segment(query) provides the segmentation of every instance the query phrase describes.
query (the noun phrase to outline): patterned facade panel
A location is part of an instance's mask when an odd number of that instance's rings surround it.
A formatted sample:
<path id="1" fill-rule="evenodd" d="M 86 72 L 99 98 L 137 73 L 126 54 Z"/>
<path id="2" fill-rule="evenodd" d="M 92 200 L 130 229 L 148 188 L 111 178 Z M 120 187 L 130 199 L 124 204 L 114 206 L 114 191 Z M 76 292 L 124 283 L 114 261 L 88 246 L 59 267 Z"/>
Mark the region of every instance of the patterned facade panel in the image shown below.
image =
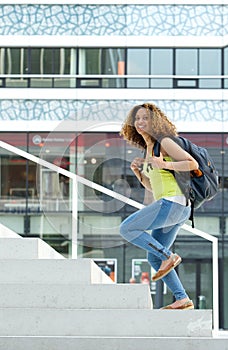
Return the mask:
<path id="1" fill-rule="evenodd" d="M 216 5 L 31 5 L 0 5 L 0 35 L 59 35 L 96 36 L 115 35 L 124 36 L 128 35 L 147 36 L 218 36 L 227 35 L 228 31 L 228 6 Z"/>
<path id="2" fill-rule="evenodd" d="M 60 121 L 83 121 L 103 123 L 110 122 L 123 122 L 130 109 L 136 104 L 140 104 L 146 101 L 127 100 L 129 101 L 115 100 L 106 101 L 84 100 L 77 101 L 75 100 L 0 100 L 0 121 Z M 177 101 L 169 100 L 162 100 L 158 101 L 152 101 L 162 109 L 169 118 L 175 123 L 185 123 L 190 126 L 192 123 L 203 122 L 209 127 L 211 122 L 224 123 L 228 121 L 228 101 L 191 101 L 181 100 Z"/>

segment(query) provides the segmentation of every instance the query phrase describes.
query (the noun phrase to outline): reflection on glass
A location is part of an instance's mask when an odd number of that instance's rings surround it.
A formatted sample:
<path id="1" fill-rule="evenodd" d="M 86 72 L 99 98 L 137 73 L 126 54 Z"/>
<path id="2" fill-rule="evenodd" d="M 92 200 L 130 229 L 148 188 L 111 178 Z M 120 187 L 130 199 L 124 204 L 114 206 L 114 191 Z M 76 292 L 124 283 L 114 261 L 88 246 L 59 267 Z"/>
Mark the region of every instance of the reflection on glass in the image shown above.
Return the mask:
<path id="1" fill-rule="evenodd" d="M 91 75 L 95 74 L 102 75 L 121 75 L 125 74 L 125 53 L 124 49 L 108 48 L 90 48 L 86 49 L 79 49 L 79 74 L 84 75 Z M 119 79 L 108 79 L 104 78 L 102 81 L 102 87 L 123 87 L 123 81 Z M 90 87 L 91 83 L 90 79 L 83 78 L 79 86 L 87 87 L 86 86 Z M 99 87 L 101 87 L 99 82 Z"/>
<path id="2" fill-rule="evenodd" d="M 43 78 L 42 75 L 61 74 L 76 74 L 76 55 L 75 53 L 76 49 L 64 48 L 8 48 L 1 50 L 1 68 L 4 67 L 3 73 L 8 74 L 31 74 L 41 75 L 41 77 L 35 78 L 8 78 L 6 81 L 6 87 L 54 87 L 51 78 Z M 61 87 L 65 87 L 62 84 Z"/>

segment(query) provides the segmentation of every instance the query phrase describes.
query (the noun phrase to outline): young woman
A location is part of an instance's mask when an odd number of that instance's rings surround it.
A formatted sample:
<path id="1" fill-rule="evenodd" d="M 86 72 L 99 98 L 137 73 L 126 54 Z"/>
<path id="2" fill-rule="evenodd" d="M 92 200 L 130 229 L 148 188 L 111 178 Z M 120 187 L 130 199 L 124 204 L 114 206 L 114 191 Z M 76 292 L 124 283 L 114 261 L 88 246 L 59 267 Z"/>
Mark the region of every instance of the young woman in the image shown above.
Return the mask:
<path id="1" fill-rule="evenodd" d="M 120 135 L 129 143 L 144 150 L 146 155 L 145 158 L 135 158 L 131 164 L 131 169 L 144 187 L 153 193 L 154 201 L 144 208 L 135 212 L 122 222 L 120 229 L 120 233 L 126 240 L 148 252 L 148 261 L 157 272 L 152 278 L 153 282 L 162 279 L 173 294 L 175 301 L 169 305 L 162 308 L 165 309 L 193 309 L 194 305 L 187 295 L 181 282 L 174 268 L 180 264 L 182 258 L 178 255 L 173 253 L 170 249 L 180 228 L 190 216 L 190 207 L 175 178 L 171 172 L 166 170 L 185 171 L 190 171 L 198 168 L 198 164 L 194 158 L 186 152 L 173 140 L 177 134 L 176 128 L 160 109 L 153 104 L 149 103 L 135 106 L 130 112 L 120 131 Z M 160 156 L 155 157 L 153 153 L 153 149 L 156 139 L 161 143 Z"/>

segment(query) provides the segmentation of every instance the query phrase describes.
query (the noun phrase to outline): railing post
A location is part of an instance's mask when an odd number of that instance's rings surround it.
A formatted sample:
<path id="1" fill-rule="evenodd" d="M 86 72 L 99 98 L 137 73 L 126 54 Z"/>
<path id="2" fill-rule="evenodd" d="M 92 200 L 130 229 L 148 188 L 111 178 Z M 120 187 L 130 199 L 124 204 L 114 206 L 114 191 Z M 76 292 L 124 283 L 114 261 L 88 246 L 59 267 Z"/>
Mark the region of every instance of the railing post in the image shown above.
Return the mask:
<path id="1" fill-rule="evenodd" d="M 214 239 L 212 243 L 212 265 L 213 285 L 213 289 L 212 287 L 213 297 L 213 335 L 217 335 L 219 328 L 219 288 L 218 269 L 218 240 L 215 236 Z"/>
<path id="2" fill-rule="evenodd" d="M 72 181 L 73 181 L 72 192 L 72 227 L 71 231 L 72 253 L 72 259 L 77 259 L 77 235 L 78 217 L 78 195 L 77 197 L 78 191 L 77 180 L 76 176 L 73 176 Z"/>
<path id="3" fill-rule="evenodd" d="M 212 280 L 213 306 L 213 333 L 215 336 L 218 332 L 219 328 L 219 290 L 218 269 L 218 238 L 192 227 L 186 224 L 185 223 L 182 227 L 182 228 L 211 242 L 212 244 L 212 274 L 213 282 Z"/>

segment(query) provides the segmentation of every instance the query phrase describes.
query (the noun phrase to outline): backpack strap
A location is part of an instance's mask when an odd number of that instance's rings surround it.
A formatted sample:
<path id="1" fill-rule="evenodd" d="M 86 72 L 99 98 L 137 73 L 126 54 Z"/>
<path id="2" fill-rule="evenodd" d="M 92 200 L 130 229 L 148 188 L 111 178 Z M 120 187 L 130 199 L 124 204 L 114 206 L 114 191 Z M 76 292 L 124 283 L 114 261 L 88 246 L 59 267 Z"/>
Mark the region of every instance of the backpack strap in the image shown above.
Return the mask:
<path id="1" fill-rule="evenodd" d="M 153 147 L 153 155 L 157 157 L 161 156 L 160 155 L 161 141 L 162 140 L 157 141 L 159 140 L 156 140 Z"/>
<path id="2" fill-rule="evenodd" d="M 192 228 L 194 228 L 195 227 L 194 222 L 194 202 L 192 201 L 190 201 L 191 205 L 191 210 L 190 214 L 189 219 L 192 223 Z"/>

